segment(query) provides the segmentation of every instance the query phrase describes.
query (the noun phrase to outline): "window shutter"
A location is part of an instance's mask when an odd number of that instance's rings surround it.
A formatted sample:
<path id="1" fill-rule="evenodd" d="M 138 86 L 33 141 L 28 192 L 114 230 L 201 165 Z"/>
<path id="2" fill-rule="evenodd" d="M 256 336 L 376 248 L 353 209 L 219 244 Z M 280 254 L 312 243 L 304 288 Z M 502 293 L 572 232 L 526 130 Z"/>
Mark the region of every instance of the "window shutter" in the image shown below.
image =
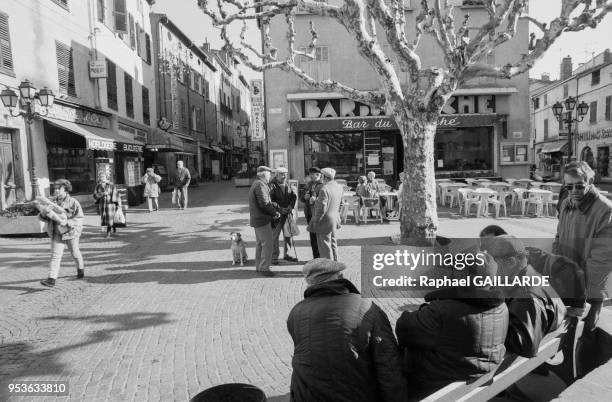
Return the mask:
<path id="1" fill-rule="evenodd" d="M 150 35 L 147 33 L 145 33 L 144 36 L 145 40 L 146 60 L 147 63 L 151 64 L 151 44 Z"/>
<path id="2" fill-rule="evenodd" d="M 150 125 L 150 120 L 149 99 L 149 89 L 143 86 L 142 89 L 142 100 L 143 120 L 144 124 Z"/>
<path id="3" fill-rule="evenodd" d="M 127 13 L 126 0 L 114 0 L 114 12 L 113 10 L 114 17 L 115 27 L 114 25 L 115 32 L 124 34 L 128 33 L 127 23 L 128 23 L 127 19 L 128 17 Z"/>
<path id="4" fill-rule="evenodd" d="M 74 67 L 72 49 L 66 45 L 56 41 L 56 58 L 58 69 L 59 92 L 72 96 L 76 96 L 75 80 L 74 73 Z"/>
<path id="5" fill-rule="evenodd" d="M 607 96 L 606 98 L 605 115 L 605 119 L 606 121 L 610 121 L 612 118 L 611 119 L 612 96 Z"/>
<path id="6" fill-rule="evenodd" d="M 134 18 L 132 14 L 129 14 L 129 26 L 130 36 L 129 34 L 130 40 L 130 46 L 132 49 L 136 49 L 136 34 L 135 27 Z"/>
<path id="7" fill-rule="evenodd" d="M 597 121 L 597 102 L 595 101 L 593 102 L 591 102 L 589 110 L 590 110 L 590 123 L 596 123 Z"/>
<path id="8" fill-rule="evenodd" d="M 5 69 L 13 72 L 13 64 L 8 23 L 8 15 L 0 13 L 0 69 Z"/>
<path id="9" fill-rule="evenodd" d="M 133 90 L 132 77 L 125 73 L 124 74 L 125 97 L 126 107 L 126 115 L 131 118 L 135 117 L 134 116 Z"/>
<path id="10" fill-rule="evenodd" d="M 137 22 L 136 24 L 135 33 L 136 37 L 135 38 L 136 42 L 136 46 L 137 54 L 140 58 L 142 54 L 142 45 L 140 35 L 141 29 L 139 24 Z"/>
<path id="11" fill-rule="evenodd" d="M 106 19 L 105 16 L 106 18 L 105 12 L 106 14 L 105 0 L 97 0 L 97 20 L 100 22 L 104 23 Z"/>
<path id="12" fill-rule="evenodd" d="M 117 97 L 117 92 L 116 69 L 115 64 L 107 58 L 107 77 L 106 81 L 107 85 L 107 104 L 109 108 L 114 110 L 118 110 Z"/>

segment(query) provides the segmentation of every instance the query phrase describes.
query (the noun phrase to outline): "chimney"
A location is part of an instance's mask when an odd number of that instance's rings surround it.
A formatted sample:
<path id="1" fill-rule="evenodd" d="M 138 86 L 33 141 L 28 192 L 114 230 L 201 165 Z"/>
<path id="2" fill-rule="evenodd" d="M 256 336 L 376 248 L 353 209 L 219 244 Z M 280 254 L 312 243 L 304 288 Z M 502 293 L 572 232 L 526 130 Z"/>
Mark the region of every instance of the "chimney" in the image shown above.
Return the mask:
<path id="1" fill-rule="evenodd" d="M 568 55 L 568 56 L 562 59 L 562 62 L 560 68 L 560 80 L 564 80 L 571 77 L 572 75 L 572 71 L 573 69 L 571 56 Z"/>
<path id="2" fill-rule="evenodd" d="M 542 81 L 549 82 L 550 80 L 550 74 L 548 73 L 542 73 L 541 78 Z"/>
<path id="3" fill-rule="evenodd" d="M 208 42 L 204 42 L 202 46 L 202 48 L 205 52 L 209 53 L 210 51 L 210 43 Z"/>
<path id="4" fill-rule="evenodd" d="M 612 62 L 612 56 L 610 50 L 611 49 L 606 49 L 604 52 L 603 58 L 603 62 L 606 63 Z"/>

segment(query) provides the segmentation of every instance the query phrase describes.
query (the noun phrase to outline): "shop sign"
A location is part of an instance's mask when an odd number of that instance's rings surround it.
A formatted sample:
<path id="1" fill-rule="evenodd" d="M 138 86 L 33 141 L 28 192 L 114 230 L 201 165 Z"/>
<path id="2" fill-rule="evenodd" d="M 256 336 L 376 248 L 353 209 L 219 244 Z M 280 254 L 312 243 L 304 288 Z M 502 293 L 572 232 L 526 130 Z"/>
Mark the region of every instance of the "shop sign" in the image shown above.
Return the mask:
<path id="1" fill-rule="evenodd" d="M 583 141 L 594 140 L 598 139 L 611 138 L 612 136 L 612 127 L 606 127 L 595 130 L 591 130 L 583 132 L 578 132 L 578 140 Z"/>
<path id="2" fill-rule="evenodd" d="M 468 95 L 466 96 L 451 96 L 445 105 L 442 110 L 442 114 L 487 114 L 496 112 L 496 100 L 494 95 Z"/>
<path id="3" fill-rule="evenodd" d="M 102 60 L 96 60 L 94 61 L 89 61 L 89 70 L 90 78 L 94 79 L 99 78 L 106 78 L 107 76 L 107 71 L 106 67 L 107 67 L 106 61 Z"/>
<path id="4" fill-rule="evenodd" d="M 143 151 L 143 146 L 141 145 L 122 143 L 116 143 L 116 150 L 120 152 L 131 152 L 142 153 Z"/>
<path id="5" fill-rule="evenodd" d="M 251 133 L 251 137 L 252 141 L 263 141 L 265 138 L 265 134 L 263 124 L 263 102 L 252 103 L 252 121 L 251 126 L 252 128 Z"/>
<path id="6" fill-rule="evenodd" d="M 87 110 L 70 107 L 56 103 L 55 102 L 54 106 L 48 109 L 48 117 L 56 119 L 103 128 L 108 128 L 110 125 L 109 121 L 107 117 Z"/>
<path id="7" fill-rule="evenodd" d="M 113 151 L 117 148 L 115 148 L 115 143 L 111 141 L 98 140 L 92 139 L 88 139 L 88 147 L 89 149 L 98 150 L 109 150 Z"/>
<path id="8" fill-rule="evenodd" d="M 123 134 L 127 135 L 128 137 L 141 142 L 146 143 L 147 131 L 135 128 L 119 123 L 118 126 L 118 130 Z"/>

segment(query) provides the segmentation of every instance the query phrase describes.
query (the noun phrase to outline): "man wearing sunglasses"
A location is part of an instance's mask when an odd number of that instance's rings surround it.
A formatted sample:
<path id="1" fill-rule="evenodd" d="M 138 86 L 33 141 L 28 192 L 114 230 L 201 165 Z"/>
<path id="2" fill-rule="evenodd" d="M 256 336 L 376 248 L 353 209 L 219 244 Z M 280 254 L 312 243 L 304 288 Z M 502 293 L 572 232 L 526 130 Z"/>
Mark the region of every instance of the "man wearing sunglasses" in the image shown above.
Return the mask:
<path id="1" fill-rule="evenodd" d="M 568 192 L 567 198 L 561 204 L 556 238 L 553 247 L 553 252 L 566 257 L 577 263 L 586 272 L 587 280 L 587 300 L 591 305 L 590 311 L 585 319 L 585 331 L 592 332 L 596 327 L 603 301 L 612 297 L 612 223 L 612 202 L 600 194 L 593 184 L 594 180 L 594 172 L 585 161 L 567 163 L 564 172 L 564 185 Z"/>

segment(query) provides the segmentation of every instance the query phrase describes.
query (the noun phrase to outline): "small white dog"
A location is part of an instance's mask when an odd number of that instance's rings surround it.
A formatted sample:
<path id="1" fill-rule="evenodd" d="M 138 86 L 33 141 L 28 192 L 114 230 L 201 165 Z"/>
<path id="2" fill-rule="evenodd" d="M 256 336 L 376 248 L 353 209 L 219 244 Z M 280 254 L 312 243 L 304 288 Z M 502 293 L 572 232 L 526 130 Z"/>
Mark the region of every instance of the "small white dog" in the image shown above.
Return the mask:
<path id="1" fill-rule="evenodd" d="M 239 232 L 230 232 L 231 241 L 232 261 L 232 265 L 236 265 L 239 262 L 242 267 L 244 263 L 248 258 L 246 251 L 246 246 Z"/>

